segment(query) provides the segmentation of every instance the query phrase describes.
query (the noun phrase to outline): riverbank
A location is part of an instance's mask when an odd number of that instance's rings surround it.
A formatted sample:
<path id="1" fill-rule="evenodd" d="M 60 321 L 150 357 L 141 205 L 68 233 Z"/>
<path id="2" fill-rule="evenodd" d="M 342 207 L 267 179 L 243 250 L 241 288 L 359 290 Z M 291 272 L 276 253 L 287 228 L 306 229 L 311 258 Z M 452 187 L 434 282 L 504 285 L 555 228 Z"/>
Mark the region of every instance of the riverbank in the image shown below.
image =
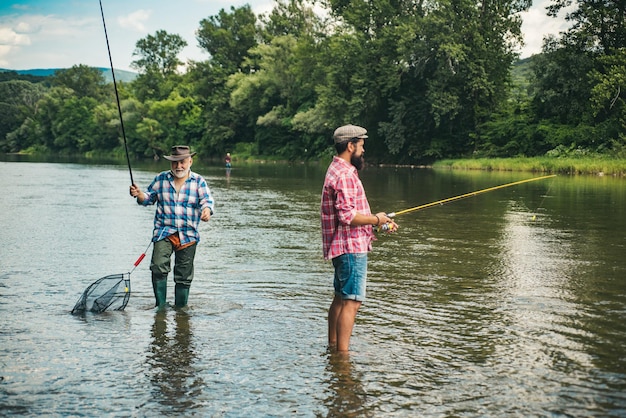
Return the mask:
<path id="1" fill-rule="evenodd" d="M 499 158 L 459 159 L 446 159 L 435 162 L 431 165 L 414 165 L 382 163 L 378 166 L 421 168 L 464 170 L 509 171 L 579 175 L 626 177 L 626 158 L 605 157 L 597 156 L 587 157 L 533 157 Z M 90 161 L 125 162 L 125 157 L 117 155 L 57 156 L 38 154 L 19 153 L 21 154 L 1 154 L 2 160 L 13 161 L 27 160 L 32 161 L 45 161 L 58 160 L 58 162 L 81 162 Z M 294 162 L 272 158 L 254 157 L 232 154 L 233 164 L 293 164 Z M 330 162 L 330 158 L 326 160 L 297 162 L 304 164 L 321 164 L 326 165 Z M 200 158 L 201 161 L 218 164 L 222 163 L 220 158 Z M 130 162 L 135 163 L 137 159 Z"/>
<path id="2" fill-rule="evenodd" d="M 395 164 L 385 163 L 376 164 L 380 167 L 398 167 L 464 170 L 505 171 L 510 171 L 557 174 L 626 177 L 626 158 L 619 158 L 604 156 L 562 157 L 544 156 L 546 157 L 489 158 L 469 159 L 446 159 L 437 161 L 430 165 Z M 233 161 L 245 164 L 294 163 L 287 161 L 268 158 L 240 158 L 233 154 Z M 326 165 L 330 162 L 330 158 L 327 160 L 299 162 L 305 164 L 318 163 Z"/>
<path id="3" fill-rule="evenodd" d="M 626 159 L 602 157 L 562 158 L 546 157 L 533 157 L 529 158 L 521 157 L 519 158 L 494 158 L 472 159 L 447 159 L 439 161 L 433 164 L 433 168 L 440 168 L 466 170 L 516 171 L 577 175 L 586 175 L 626 177 Z"/>
<path id="4" fill-rule="evenodd" d="M 399 164 L 381 163 L 376 165 L 380 167 L 405 167 L 419 169 L 437 169 L 470 170 L 527 172 L 551 174 L 576 175 L 606 176 L 626 178 L 626 158 L 620 158 L 595 155 L 597 156 L 563 157 L 547 156 L 539 157 L 493 158 L 463 159 L 444 159 L 428 165 L 412 164 Z M 258 158 L 239 159 L 234 155 L 233 160 L 242 163 L 264 164 L 271 163 L 295 163 L 286 161 Z M 326 165 L 330 164 L 331 157 L 326 160 L 298 162 L 304 164 L 318 164 Z"/>

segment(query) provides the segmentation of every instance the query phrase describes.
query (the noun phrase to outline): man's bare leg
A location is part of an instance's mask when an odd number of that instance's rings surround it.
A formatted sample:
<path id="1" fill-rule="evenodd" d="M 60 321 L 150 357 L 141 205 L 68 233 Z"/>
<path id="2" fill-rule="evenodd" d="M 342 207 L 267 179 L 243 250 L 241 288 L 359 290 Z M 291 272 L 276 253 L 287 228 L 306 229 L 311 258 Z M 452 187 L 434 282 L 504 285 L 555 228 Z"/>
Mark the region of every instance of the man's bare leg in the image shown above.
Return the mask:
<path id="1" fill-rule="evenodd" d="M 362 303 L 363 302 L 351 300 L 342 300 L 341 307 L 336 323 L 337 347 L 337 351 L 342 352 L 347 352 L 349 349 L 349 344 L 357 313 Z"/>
<path id="2" fill-rule="evenodd" d="M 333 349 L 337 349 L 337 323 L 342 307 L 342 302 L 343 302 L 339 296 L 335 295 L 335 296 L 330 306 L 328 314 L 328 342 L 329 348 Z"/>

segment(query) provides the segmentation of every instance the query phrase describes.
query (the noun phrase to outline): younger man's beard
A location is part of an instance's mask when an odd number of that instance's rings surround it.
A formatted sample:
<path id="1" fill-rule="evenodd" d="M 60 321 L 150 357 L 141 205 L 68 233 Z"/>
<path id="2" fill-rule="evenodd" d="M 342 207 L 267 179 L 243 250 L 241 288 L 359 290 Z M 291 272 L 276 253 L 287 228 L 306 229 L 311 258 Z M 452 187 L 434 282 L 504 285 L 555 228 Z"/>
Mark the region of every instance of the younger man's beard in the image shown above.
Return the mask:
<path id="1" fill-rule="evenodd" d="M 351 163 L 357 170 L 361 170 L 363 168 L 364 164 L 364 158 L 362 154 L 359 156 L 354 155 L 356 154 L 352 154 L 350 158 Z"/>

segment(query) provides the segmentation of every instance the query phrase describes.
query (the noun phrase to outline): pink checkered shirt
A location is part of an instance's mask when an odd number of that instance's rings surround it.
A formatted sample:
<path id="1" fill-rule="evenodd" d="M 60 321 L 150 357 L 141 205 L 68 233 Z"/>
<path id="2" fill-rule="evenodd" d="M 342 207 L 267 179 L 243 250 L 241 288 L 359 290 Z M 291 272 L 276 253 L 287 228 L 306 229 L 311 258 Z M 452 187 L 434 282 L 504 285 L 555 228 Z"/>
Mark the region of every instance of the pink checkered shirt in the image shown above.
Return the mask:
<path id="1" fill-rule="evenodd" d="M 346 253 L 363 253 L 371 251 L 374 237 L 372 225 L 351 226 L 350 223 L 358 213 L 371 216 L 371 210 L 362 183 L 354 166 L 336 155 L 328 168 L 322 192 L 321 207 L 322 242 L 324 258 L 331 259 Z"/>

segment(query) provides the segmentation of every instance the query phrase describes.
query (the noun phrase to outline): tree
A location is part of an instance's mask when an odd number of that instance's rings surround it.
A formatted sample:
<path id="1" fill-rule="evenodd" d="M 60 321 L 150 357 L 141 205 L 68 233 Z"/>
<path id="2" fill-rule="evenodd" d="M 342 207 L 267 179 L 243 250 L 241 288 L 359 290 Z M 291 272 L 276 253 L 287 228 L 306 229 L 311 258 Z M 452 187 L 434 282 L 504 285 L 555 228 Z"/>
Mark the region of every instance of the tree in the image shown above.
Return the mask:
<path id="1" fill-rule="evenodd" d="M 234 112 L 230 106 L 229 101 L 231 90 L 226 84 L 229 73 L 219 66 L 214 66 L 209 62 L 191 63 L 190 69 L 186 76 L 186 80 L 193 86 L 193 94 L 198 105 L 201 109 L 202 115 L 201 119 L 204 121 L 199 150 L 204 156 L 213 154 L 222 155 L 227 149 L 232 150 L 236 139 L 235 134 L 238 129 L 239 120 L 242 116 Z"/>
<path id="2" fill-rule="evenodd" d="M 612 121 L 616 127 L 616 134 L 612 137 L 613 143 L 611 147 L 620 152 L 623 159 L 626 149 L 626 48 L 621 48 L 613 54 L 602 57 L 600 61 L 603 71 L 593 70 L 591 76 L 595 83 L 591 93 L 591 98 L 593 113 L 597 116 L 601 114 L 608 120 Z"/>
<path id="3" fill-rule="evenodd" d="M 51 129 L 54 138 L 53 142 L 55 151 L 70 154 L 83 153 L 94 150 L 98 148 L 97 138 L 94 134 L 96 131 L 96 124 L 93 112 L 98 103 L 94 98 L 88 97 L 71 97 L 61 102 L 56 117 L 52 120 Z"/>
<path id="4" fill-rule="evenodd" d="M 298 116 L 314 108 L 316 97 L 316 88 L 323 80 L 323 75 L 318 62 L 320 40 L 323 35 L 323 23 L 303 1 L 293 0 L 288 3 L 278 2 L 268 17 L 263 18 L 262 38 L 268 40 L 247 51 L 249 56 L 244 63 L 257 68 L 254 72 L 247 73 L 241 72 L 231 75 L 227 83 L 232 90 L 230 104 L 235 112 L 248 115 L 247 126 L 255 132 L 255 145 L 258 152 L 264 155 L 276 155 L 290 159 L 296 158 L 303 159 L 316 156 L 326 148 L 326 144 L 320 144 L 319 137 L 327 138 L 327 129 L 305 124 L 309 120 Z"/>
<path id="5" fill-rule="evenodd" d="M 133 56 L 141 57 L 130 64 L 141 73 L 158 73 L 164 78 L 177 73 L 179 66 L 183 64 L 178 57 L 183 48 L 187 47 L 187 43 L 180 35 L 174 34 L 170 34 L 163 30 L 159 30 L 153 35 L 149 35 L 137 41 Z"/>
<path id="6" fill-rule="evenodd" d="M 205 128 L 202 137 L 201 149 L 205 153 L 222 154 L 225 149 L 232 149 L 236 138 L 254 138 L 254 130 L 250 128 L 249 115 L 234 112 L 229 103 L 231 88 L 227 86 L 228 77 L 236 72 L 251 73 L 256 67 L 247 60 L 249 49 L 257 45 L 256 17 L 248 4 L 239 8 L 230 7 L 230 14 L 223 9 L 217 14 L 200 21 L 200 27 L 196 33 L 199 45 L 211 55 L 206 62 L 192 63 L 187 80 L 194 85 L 198 105 L 202 106 Z"/>
<path id="7" fill-rule="evenodd" d="M 577 8 L 567 13 L 566 20 L 573 22 L 572 26 L 564 35 L 564 43 L 578 45 L 579 49 L 596 50 L 606 54 L 611 54 L 615 51 L 626 46 L 626 3 L 622 0 L 607 0 L 603 1 L 587 0 L 576 0 Z M 556 17 L 558 13 L 572 4 L 572 0 L 554 0 L 548 8 L 548 15 Z"/>
<path id="8" fill-rule="evenodd" d="M 253 69 L 243 64 L 245 59 L 248 55 L 248 50 L 257 44 L 256 17 L 248 4 L 238 8 L 231 6 L 229 14 L 222 8 L 217 15 L 211 16 L 200 21 L 200 27 L 196 33 L 199 46 L 207 51 L 210 55 L 210 61 L 212 65 L 222 67 L 227 73 L 232 73 L 238 70 L 248 72 Z"/>
<path id="9" fill-rule="evenodd" d="M 72 89 L 78 97 L 91 97 L 97 100 L 101 100 L 104 96 L 104 87 L 106 83 L 103 73 L 99 69 L 80 64 L 74 66 L 69 69 L 65 69 L 57 70 L 51 78 L 52 86 L 65 87 Z"/>
<path id="10" fill-rule="evenodd" d="M 147 140 L 155 154 L 160 154 L 175 145 L 180 143 L 194 145 L 199 138 L 198 132 L 201 128 L 200 117 L 200 110 L 195 104 L 193 99 L 189 98 L 184 98 L 174 92 L 168 99 L 149 102 L 146 115 L 138 125 L 137 130 L 139 135 L 150 132 Z"/>
<path id="11" fill-rule="evenodd" d="M 44 95 L 46 90 L 44 86 L 39 83 L 35 84 L 28 81 L 18 80 L 0 82 L 0 150 L 7 152 L 16 152 L 21 150 L 15 142 L 7 140 L 7 134 L 19 128 L 27 117 L 37 112 L 37 103 Z"/>
<path id="12" fill-rule="evenodd" d="M 342 0 L 329 0 L 328 4 L 338 20 L 340 31 L 331 40 L 330 55 L 334 57 L 333 67 L 329 72 L 330 80 L 320 100 L 339 109 L 349 109 L 357 115 L 343 112 L 343 121 L 353 120 L 364 123 L 385 143 L 392 154 L 402 154 L 411 160 L 440 158 L 444 155 L 461 155 L 473 149 L 470 134 L 505 99 L 511 63 L 516 58 L 512 48 L 521 40 L 519 12 L 529 6 L 528 2 L 498 0 L 478 3 L 460 0 L 447 0 L 434 3 L 376 0 L 368 2 L 350 2 Z M 330 94 L 339 99 L 333 103 Z"/>
<path id="13" fill-rule="evenodd" d="M 251 50 L 250 54 L 254 56 L 260 68 L 252 74 L 235 73 L 230 77 L 227 85 L 232 89 L 230 104 L 233 110 L 249 116 L 249 127 L 255 131 L 257 139 L 264 138 L 261 142 L 257 142 L 258 152 L 264 155 L 282 155 L 282 147 L 292 145 L 292 141 L 286 140 L 290 132 L 290 120 L 296 112 L 298 105 L 297 101 L 301 92 L 302 84 L 298 78 L 297 56 L 295 52 L 297 42 L 293 36 L 281 36 L 273 39 L 271 45 L 259 45 Z"/>
<path id="14" fill-rule="evenodd" d="M 536 120 L 563 125 L 555 128 L 561 131 L 569 131 L 569 135 L 562 135 L 557 146 L 567 149 L 578 147 L 594 151 L 609 149 L 626 134 L 621 96 L 622 79 L 625 65 L 623 50 L 626 46 L 626 4 L 622 0 L 601 2 L 582 0 L 575 3 L 577 7 L 566 15 L 566 19 L 572 22 L 572 26 L 559 38 L 551 37 L 544 40 L 543 52 L 535 63 L 535 78 L 532 86 L 534 95 L 532 108 Z M 554 16 L 572 3 L 566 0 L 555 0 L 548 9 L 548 14 Z"/>
<path id="15" fill-rule="evenodd" d="M 139 71 L 139 75 L 132 83 L 135 93 L 140 100 L 154 99 L 158 100 L 165 99 L 173 90 L 180 80 L 178 69 L 182 64 L 178 56 L 187 43 L 183 38 L 176 34 L 170 34 L 163 30 L 158 30 L 154 35 L 150 35 L 137 41 L 133 56 L 141 57 L 132 62 L 131 66 Z"/>
<path id="16" fill-rule="evenodd" d="M 327 30 L 326 20 L 315 14 L 311 4 L 304 0 L 276 0 L 273 8 L 267 16 L 259 16 L 262 24 L 261 36 L 264 43 L 269 43 L 275 37 L 290 35 L 299 38 L 319 39 L 324 38 Z"/>

